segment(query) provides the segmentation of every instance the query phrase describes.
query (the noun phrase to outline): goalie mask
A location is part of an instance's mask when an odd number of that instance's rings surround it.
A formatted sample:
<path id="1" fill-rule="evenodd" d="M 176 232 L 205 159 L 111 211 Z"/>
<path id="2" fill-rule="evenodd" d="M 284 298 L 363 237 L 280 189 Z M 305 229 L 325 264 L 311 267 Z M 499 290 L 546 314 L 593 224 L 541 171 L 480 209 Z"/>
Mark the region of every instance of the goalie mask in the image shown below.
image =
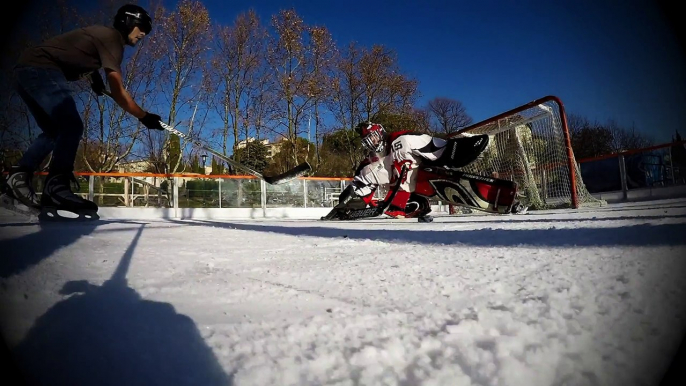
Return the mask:
<path id="1" fill-rule="evenodd" d="M 368 122 L 361 125 L 360 131 L 362 144 L 365 149 L 377 153 L 381 153 L 384 151 L 386 142 L 386 132 L 382 125 Z"/>

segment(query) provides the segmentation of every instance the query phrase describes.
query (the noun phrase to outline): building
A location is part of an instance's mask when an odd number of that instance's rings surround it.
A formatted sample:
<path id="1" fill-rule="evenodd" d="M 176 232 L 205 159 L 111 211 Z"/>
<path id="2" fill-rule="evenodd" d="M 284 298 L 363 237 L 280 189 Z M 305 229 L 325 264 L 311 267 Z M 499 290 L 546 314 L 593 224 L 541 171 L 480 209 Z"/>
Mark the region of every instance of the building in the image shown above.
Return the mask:
<path id="1" fill-rule="evenodd" d="M 136 161 L 131 161 L 118 163 L 116 167 L 118 172 L 125 173 L 136 173 L 149 171 L 152 167 L 152 163 L 148 160 L 134 160 Z"/>
<path id="2" fill-rule="evenodd" d="M 275 155 L 281 151 L 282 141 L 274 143 L 270 143 L 269 139 L 264 139 L 259 141 L 260 143 L 267 147 L 268 151 L 267 158 L 271 158 L 275 156 Z M 238 142 L 237 148 L 240 149 L 245 148 L 249 142 L 257 141 L 254 137 L 248 137 L 247 139 L 242 141 Z"/>

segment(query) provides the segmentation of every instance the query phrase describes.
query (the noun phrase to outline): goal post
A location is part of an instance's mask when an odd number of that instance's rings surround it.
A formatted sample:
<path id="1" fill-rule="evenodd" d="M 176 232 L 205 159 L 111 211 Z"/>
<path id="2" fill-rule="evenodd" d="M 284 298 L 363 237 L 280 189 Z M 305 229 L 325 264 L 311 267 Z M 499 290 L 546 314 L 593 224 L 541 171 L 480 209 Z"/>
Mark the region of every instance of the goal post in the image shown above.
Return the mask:
<path id="1" fill-rule="evenodd" d="M 466 127 L 449 136 L 457 137 L 467 134 L 489 134 L 490 145 L 478 160 L 461 169 L 471 173 L 512 180 L 518 183 L 520 199 L 532 209 L 574 208 L 605 205 L 605 201 L 597 199 L 590 194 L 583 182 L 578 164 L 575 159 L 563 104 L 557 96 L 546 96 L 493 117 Z"/>

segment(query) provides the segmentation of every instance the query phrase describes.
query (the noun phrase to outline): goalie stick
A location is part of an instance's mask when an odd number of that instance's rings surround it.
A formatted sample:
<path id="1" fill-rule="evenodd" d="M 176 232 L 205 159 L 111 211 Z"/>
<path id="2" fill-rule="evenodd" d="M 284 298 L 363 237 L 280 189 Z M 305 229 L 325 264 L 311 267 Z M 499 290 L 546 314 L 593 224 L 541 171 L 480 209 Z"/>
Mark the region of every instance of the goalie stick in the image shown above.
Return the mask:
<path id="1" fill-rule="evenodd" d="M 392 187 L 392 190 L 385 200 L 381 202 L 375 207 L 357 209 L 347 208 L 345 206 L 345 202 L 343 205 L 334 207 L 326 216 L 321 217 L 321 221 L 359 220 L 357 219 L 377 217 L 385 213 L 385 212 L 390 205 L 407 173 L 407 166 L 403 165 L 400 176 Z M 336 217 L 339 213 L 347 211 L 344 215 L 345 218 Z"/>
<path id="2" fill-rule="evenodd" d="M 281 174 L 272 176 L 266 176 L 261 173 L 222 154 L 214 150 L 197 140 L 189 138 L 186 134 L 165 123 L 160 121 L 161 126 L 166 130 L 190 142 L 197 147 L 202 149 L 225 161 L 236 168 L 256 177 L 272 185 L 281 184 L 292 180 L 302 176 L 311 170 L 311 166 L 308 162 L 304 162 L 289 170 Z M 105 90 L 102 92 L 113 99 L 112 95 L 109 91 Z"/>

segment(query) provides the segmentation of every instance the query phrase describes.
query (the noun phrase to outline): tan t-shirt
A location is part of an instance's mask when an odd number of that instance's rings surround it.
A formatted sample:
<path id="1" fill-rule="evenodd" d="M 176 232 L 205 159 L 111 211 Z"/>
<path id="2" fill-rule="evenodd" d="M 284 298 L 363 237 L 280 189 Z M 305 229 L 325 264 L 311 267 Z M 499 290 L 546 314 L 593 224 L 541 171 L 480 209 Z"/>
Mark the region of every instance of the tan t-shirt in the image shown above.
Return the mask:
<path id="1" fill-rule="evenodd" d="M 81 28 L 53 37 L 34 47 L 25 50 L 19 58 L 17 65 L 57 68 L 62 70 L 68 80 L 76 80 L 101 68 L 109 69 L 121 73 L 121 66 L 125 43 L 124 38 L 119 31 L 112 27 L 96 25 Z"/>

